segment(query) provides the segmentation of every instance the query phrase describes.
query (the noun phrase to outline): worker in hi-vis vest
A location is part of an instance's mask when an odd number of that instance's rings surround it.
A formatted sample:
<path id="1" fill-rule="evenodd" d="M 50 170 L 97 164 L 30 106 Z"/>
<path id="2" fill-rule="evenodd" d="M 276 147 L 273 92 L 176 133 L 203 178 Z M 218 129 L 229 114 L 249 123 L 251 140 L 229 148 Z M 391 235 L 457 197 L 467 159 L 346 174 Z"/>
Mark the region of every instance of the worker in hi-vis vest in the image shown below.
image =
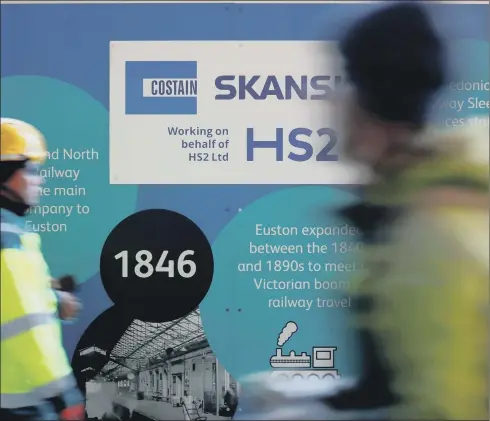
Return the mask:
<path id="1" fill-rule="evenodd" d="M 37 203 L 43 179 L 39 174 L 39 169 L 47 155 L 44 137 L 36 128 L 22 121 L 1 118 L 0 202 L 1 210 L 1 362 L 1 385 L 0 420 L 19 420 L 37 421 L 54 420 L 80 420 L 84 418 L 84 398 L 79 390 L 62 343 L 60 319 L 72 319 L 79 310 L 79 303 L 72 294 L 54 289 L 56 282 L 51 278 L 48 267 L 40 250 L 40 236 L 25 229 L 25 215 L 30 207 Z"/>
<path id="2" fill-rule="evenodd" d="M 448 80 L 452 79 L 452 69 L 447 67 L 448 55 L 444 37 L 438 34 L 439 23 L 430 9 L 419 3 L 392 2 L 355 21 L 341 38 L 339 46 L 350 87 L 334 100 L 346 122 L 343 131 L 344 156 L 369 169 L 371 177 L 358 201 L 338 210 L 347 224 L 358 229 L 362 248 L 350 256 L 362 269 L 352 276 L 350 284 L 352 331 L 356 334 L 359 371 L 355 378 L 344 376 L 331 382 L 284 382 L 271 380 L 262 374 L 241 383 L 240 410 L 234 420 L 355 420 L 489 420 L 489 365 L 488 361 L 489 331 L 489 137 L 488 126 L 467 115 L 464 127 L 431 127 L 439 121 L 431 118 L 439 105 L 435 100 Z"/>

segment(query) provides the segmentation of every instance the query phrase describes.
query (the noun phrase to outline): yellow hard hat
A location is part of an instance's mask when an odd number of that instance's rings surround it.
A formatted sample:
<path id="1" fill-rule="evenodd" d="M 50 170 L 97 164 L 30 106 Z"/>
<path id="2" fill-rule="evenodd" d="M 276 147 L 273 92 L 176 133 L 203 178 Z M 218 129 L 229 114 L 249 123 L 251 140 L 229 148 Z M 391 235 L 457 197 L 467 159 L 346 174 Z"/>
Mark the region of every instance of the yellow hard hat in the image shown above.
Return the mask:
<path id="1" fill-rule="evenodd" d="M 42 133 L 35 127 L 23 121 L 9 118 L 1 118 L 1 135 L 0 140 L 1 162 L 30 160 L 43 164 L 47 156 L 46 142 Z"/>

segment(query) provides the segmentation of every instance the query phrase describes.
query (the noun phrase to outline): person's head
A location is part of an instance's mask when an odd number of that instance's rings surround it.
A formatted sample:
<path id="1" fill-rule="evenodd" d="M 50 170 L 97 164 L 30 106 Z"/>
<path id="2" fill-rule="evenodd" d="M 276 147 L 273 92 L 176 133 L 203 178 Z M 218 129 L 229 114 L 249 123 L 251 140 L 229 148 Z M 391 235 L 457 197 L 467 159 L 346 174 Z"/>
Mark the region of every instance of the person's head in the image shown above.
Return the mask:
<path id="1" fill-rule="evenodd" d="M 443 85 L 445 77 L 444 72 L 444 48 L 423 8 L 417 4 L 401 3 L 378 10 L 358 21 L 349 29 L 340 43 L 340 50 L 345 62 L 346 72 L 351 89 L 345 99 L 344 119 L 345 139 L 345 152 L 350 158 L 374 168 L 381 166 L 396 166 L 410 148 L 410 141 L 416 133 L 425 126 L 427 113 L 432 97 Z"/>
<path id="2" fill-rule="evenodd" d="M 40 167 L 44 162 L 47 155 L 45 139 L 41 132 L 29 124 L 19 120 L 3 118 L 1 120 L 1 151 L 0 178 L 1 194 L 6 196 L 15 201 L 30 206 L 37 204 L 39 200 L 41 186 L 45 180 L 39 174 Z"/>

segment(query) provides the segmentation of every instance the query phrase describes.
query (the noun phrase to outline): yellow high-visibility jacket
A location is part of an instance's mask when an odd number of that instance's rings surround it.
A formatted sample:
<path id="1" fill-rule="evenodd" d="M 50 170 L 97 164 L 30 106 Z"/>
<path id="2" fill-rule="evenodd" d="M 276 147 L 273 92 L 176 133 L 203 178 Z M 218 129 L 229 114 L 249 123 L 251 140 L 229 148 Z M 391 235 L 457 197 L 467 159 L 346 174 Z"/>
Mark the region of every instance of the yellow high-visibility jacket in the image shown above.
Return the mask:
<path id="1" fill-rule="evenodd" d="M 433 153 L 417 165 L 368 189 L 363 202 L 342 209 L 342 215 L 362 231 L 365 245 L 360 257 L 366 269 L 352 282 L 353 324 L 359 339 L 357 348 L 363 369 L 356 379 L 343 378 L 325 386 L 295 382 L 284 383 L 264 372 L 243 380 L 240 398 L 243 412 L 237 412 L 235 419 L 311 419 L 472 420 L 489 420 L 489 376 L 488 350 L 489 342 L 489 141 L 488 128 L 482 127 L 437 134 L 424 133 L 420 140 Z"/>
<path id="2" fill-rule="evenodd" d="M 386 378 L 393 397 L 391 419 L 488 420 L 489 372 L 488 356 L 489 336 L 488 316 L 489 308 L 489 145 L 488 128 L 482 128 L 427 135 L 434 152 L 433 157 L 408 170 L 397 179 L 374 187 L 367 195 L 369 204 L 401 210 L 385 234 L 391 238 L 381 238 L 368 244 L 362 254 L 370 274 L 360 281 L 356 291 L 357 297 L 363 299 L 364 305 L 358 312 L 357 322 L 360 329 L 371 333 L 373 342 L 380 355 L 380 366 L 387 367 L 390 374 Z"/>
<path id="3" fill-rule="evenodd" d="M 57 312 L 57 296 L 51 288 L 51 277 L 40 248 L 40 239 L 37 234 L 24 231 L 24 219 L 6 209 L 1 209 L 1 248 L 0 255 L 1 285 L 1 408 L 10 409 L 38 405 L 47 399 L 62 396 L 67 392 L 76 388 L 76 382 L 66 354 L 62 344 L 61 327 Z"/>

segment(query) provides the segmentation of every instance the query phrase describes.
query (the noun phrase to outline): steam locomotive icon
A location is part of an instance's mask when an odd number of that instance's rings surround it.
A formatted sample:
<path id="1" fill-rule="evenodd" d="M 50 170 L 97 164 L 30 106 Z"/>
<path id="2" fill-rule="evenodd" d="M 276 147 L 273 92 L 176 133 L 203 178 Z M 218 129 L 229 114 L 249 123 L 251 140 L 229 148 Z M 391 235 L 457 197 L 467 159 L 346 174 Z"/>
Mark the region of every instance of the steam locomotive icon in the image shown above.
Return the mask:
<path id="1" fill-rule="evenodd" d="M 340 375 L 334 364 L 334 354 L 337 349 L 336 347 L 326 347 L 324 346 L 312 348 L 312 356 L 303 351 L 299 356 L 295 351 L 291 351 L 288 355 L 283 355 L 282 347 L 298 329 L 297 323 L 290 321 L 283 328 L 277 342 L 278 347 L 275 354 L 270 359 L 270 366 L 275 369 L 271 373 L 272 376 L 280 378 L 293 380 L 296 379 L 321 380 L 330 379 L 339 379 Z"/>

